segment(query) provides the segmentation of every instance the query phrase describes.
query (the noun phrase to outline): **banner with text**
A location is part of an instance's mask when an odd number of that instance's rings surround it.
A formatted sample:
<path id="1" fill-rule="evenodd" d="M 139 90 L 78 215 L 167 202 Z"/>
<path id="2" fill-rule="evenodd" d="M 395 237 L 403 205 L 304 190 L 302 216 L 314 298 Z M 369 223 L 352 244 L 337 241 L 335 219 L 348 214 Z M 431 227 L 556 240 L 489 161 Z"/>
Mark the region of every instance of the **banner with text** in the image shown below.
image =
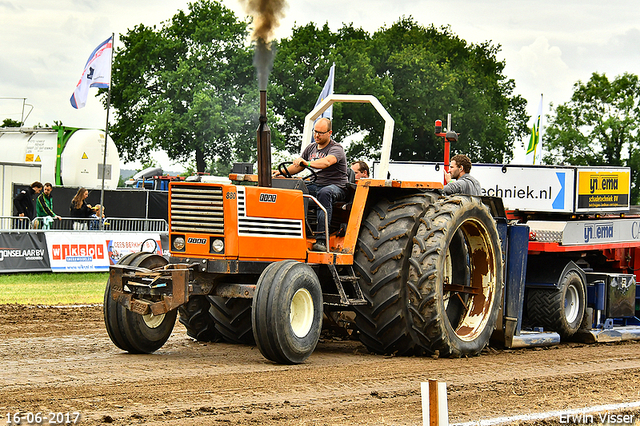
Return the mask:
<path id="1" fill-rule="evenodd" d="M 47 253 L 47 246 L 44 233 L 37 233 L 26 232 L 24 233 L 0 233 L 0 273 L 23 272 L 50 272 L 51 268 L 49 262 L 49 257 Z"/>
<path id="2" fill-rule="evenodd" d="M 578 169 L 578 195 L 576 201 L 576 212 L 587 212 L 593 209 L 597 209 L 601 211 L 613 211 L 628 210 L 630 206 L 630 187 L 631 177 L 629 168 L 621 168 L 617 169 L 611 168 L 604 169 L 600 168 L 591 168 L 583 167 Z"/>
<path id="3" fill-rule="evenodd" d="M 46 232 L 46 241 L 49 253 L 51 269 L 54 272 L 83 272 L 108 271 L 110 265 L 115 264 L 121 258 L 127 254 L 143 250 L 163 255 L 160 234 L 140 233 L 72 233 Z"/>
<path id="4" fill-rule="evenodd" d="M 129 233 L 123 234 L 110 235 L 106 242 L 108 257 L 110 265 L 116 264 L 120 259 L 130 253 L 142 251 L 163 255 L 163 248 L 161 239 L 159 234 L 142 234 Z"/>
<path id="5" fill-rule="evenodd" d="M 473 164 L 471 171 L 471 175 L 478 179 L 482 187 L 483 195 L 502 198 L 504 206 L 507 210 L 565 213 L 573 212 L 575 168 L 560 166 L 530 166 L 483 164 Z M 392 179 L 411 181 L 420 181 L 443 182 L 444 178 L 444 169 L 442 163 L 398 162 L 391 162 L 388 167 Z M 377 165 L 377 161 L 374 165 L 374 172 Z"/>

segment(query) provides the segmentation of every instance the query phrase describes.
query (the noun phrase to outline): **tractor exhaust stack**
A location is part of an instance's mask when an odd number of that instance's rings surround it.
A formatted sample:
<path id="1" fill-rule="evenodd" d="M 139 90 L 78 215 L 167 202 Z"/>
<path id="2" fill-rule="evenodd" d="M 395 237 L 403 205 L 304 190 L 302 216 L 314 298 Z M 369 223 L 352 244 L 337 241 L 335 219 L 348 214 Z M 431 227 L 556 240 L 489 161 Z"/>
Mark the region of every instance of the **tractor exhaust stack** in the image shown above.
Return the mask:
<path id="1" fill-rule="evenodd" d="M 271 162 L 271 133 L 267 123 L 266 102 L 266 90 L 260 90 L 260 112 L 259 121 L 260 123 L 257 132 L 257 141 L 258 181 L 258 185 L 262 187 L 272 187 Z"/>

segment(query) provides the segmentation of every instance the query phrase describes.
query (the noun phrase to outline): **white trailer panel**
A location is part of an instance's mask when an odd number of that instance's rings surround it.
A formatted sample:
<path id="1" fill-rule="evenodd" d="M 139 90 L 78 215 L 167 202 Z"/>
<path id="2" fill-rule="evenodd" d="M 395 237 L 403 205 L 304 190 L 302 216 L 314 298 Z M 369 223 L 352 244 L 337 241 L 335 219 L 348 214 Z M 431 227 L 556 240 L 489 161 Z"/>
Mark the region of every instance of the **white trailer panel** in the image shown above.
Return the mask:
<path id="1" fill-rule="evenodd" d="M 471 173 L 481 184 L 484 195 L 502 198 L 505 209 L 516 211 L 550 213 L 592 213 L 629 211 L 630 204 L 630 168 L 617 167 L 536 166 L 530 165 L 473 164 Z M 417 162 L 389 162 L 389 176 L 381 176 L 377 162 L 375 162 L 373 176 L 379 179 L 390 179 L 414 181 L 444 182 L 444 169 L 442 163 Z"/>
<path id="2" fill-rule="evenodd" d="M 41 168 L 39 164 L 24 164 L 6 163 L 0 163 L 0 216 L 13 216 L 13 190 L 14 184 L 22 184 L 29 185 L 34 182 L 41 180 Z"/>

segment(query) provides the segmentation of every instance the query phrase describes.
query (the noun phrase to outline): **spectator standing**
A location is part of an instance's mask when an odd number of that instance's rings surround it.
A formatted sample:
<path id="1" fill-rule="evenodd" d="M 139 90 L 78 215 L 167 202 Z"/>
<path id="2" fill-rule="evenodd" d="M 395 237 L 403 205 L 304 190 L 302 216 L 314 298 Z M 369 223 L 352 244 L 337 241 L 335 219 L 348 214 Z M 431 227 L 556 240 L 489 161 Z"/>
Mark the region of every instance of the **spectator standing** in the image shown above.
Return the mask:
<path id="1" fill-rule="evenodd" d="M 83 187 L 81 187 L 73 198 L 71 202 L 70 209 L 70 216 L 73 218 L 80 218 L 84 219 L 89 218 L 95 213 L 91 206 L 86 203 L 86 199 L 89 195 L 89 191 Z M 78 230 L 87 229 L 88 225 L 86 220 L 81 221 L 75 221 L 73 225 L 73 230 Z"/>
<path id="2" fill-rule="evenodd" d="M 48 182 L 45 183 L 41 194 L 36 198 L 36 212 L 37 222 L 33 222 L 37 227 L 41 225 L 42 229 L 50 229 L 50 226 L 54 219 L 61 220 L 60 216 L 56 215 L 53 210 L 52 184 Z"/>
<path id="3" fill-rule="evenodd" d="M 23 190 L 17 195 L 13 199 L 14 206 L 17 211 L 19 217 L 24 217 L 32 220 L 35 218 L 36 214 L 34 199 L 42 190 L 43 186 L 41 182 L 35 180 L 27 189 Z M 24 228 L 21 223 L 18 228 Z"/>

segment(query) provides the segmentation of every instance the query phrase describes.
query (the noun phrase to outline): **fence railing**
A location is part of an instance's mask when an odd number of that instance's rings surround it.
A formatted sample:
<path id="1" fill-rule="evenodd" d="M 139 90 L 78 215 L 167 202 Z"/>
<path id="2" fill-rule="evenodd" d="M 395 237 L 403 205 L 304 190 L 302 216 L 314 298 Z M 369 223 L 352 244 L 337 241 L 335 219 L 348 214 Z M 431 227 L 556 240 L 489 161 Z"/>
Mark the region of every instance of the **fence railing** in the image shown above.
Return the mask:
<path id="1" fill-rule="evenodd" d="M 27 217 L 9 216 L 0 216 L 0 231 L 5 230 L 34 230 L 89 231 L 97 231 L 102 230 L 107 231 L 130 232 L 168 232 L 168 223 L 163 219 L 123 218 L 106 218 L 102 219 L 94 218 L 74 218 L 64 217 L 60 219 L 55 219 L 51 217 L 41 217 L 31 220 Z"/>

